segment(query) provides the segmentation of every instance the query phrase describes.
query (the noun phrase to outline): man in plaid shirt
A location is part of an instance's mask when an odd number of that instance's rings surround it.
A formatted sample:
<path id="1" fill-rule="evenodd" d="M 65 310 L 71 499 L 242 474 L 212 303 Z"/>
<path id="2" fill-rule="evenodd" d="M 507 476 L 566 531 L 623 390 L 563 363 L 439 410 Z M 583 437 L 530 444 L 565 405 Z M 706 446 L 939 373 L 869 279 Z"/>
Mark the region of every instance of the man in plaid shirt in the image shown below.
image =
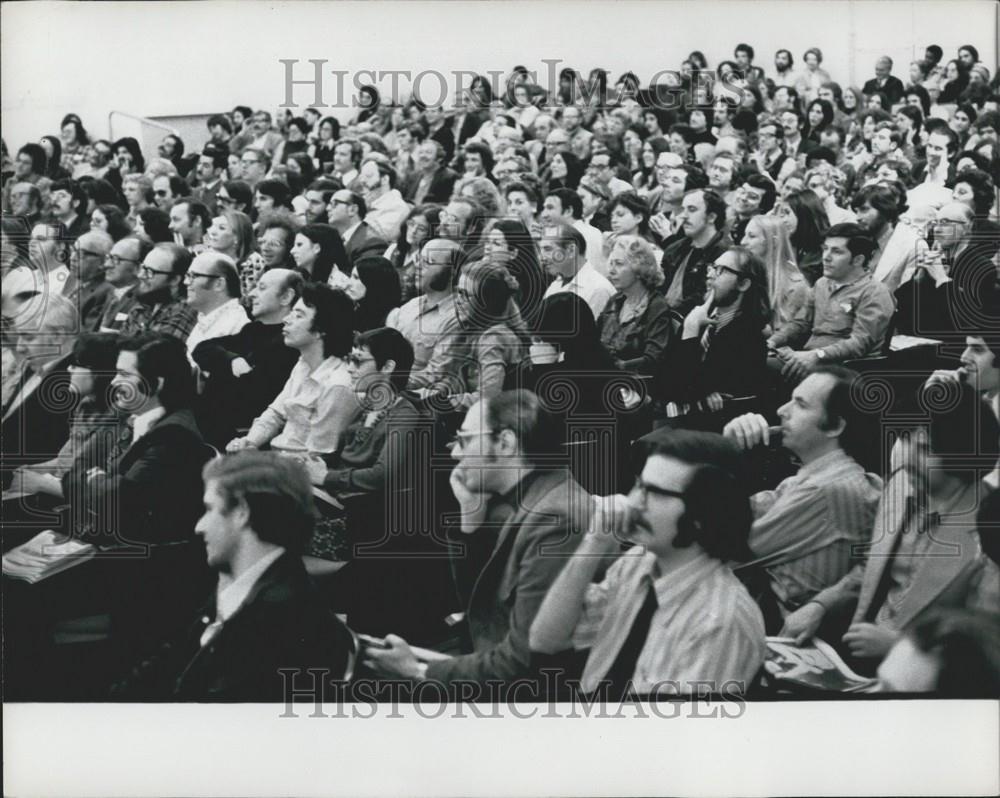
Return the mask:
<path id="1" fill-rule="evenodd" d="M 171 243 L 158 243 L 146 256 L 139 271 L 139 281 L 136 291 L 138 302 L 131 310 L 121 329 L 122 335 L 129 336 L 149 332 L 166 333 L 183 341 L 187 339 L 197 320 L 197 312 L 187 304 L 183 296 L 183 280 L 193 257 L 184 247 Z"/>

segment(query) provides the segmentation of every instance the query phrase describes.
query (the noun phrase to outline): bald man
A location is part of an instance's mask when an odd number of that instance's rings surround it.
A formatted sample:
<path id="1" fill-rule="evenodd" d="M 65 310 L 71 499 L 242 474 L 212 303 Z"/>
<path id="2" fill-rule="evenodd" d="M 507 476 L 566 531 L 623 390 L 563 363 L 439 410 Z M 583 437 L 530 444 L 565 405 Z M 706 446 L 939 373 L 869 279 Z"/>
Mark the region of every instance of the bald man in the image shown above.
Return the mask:
<path id="1" fill-rule="evenodd" d="M 188 354 L 194 364 L 192 353 L 197 345 L 203 341 L 238 333 L 250 320 L 240 302 L 241 292 L 239 275 L 236 262 L 225 254 L 212 251 L 196 255 L 185 275 L 186 301 L 198 314 L 198 318 L 187 340 Z"/>
<path id="2" fill-rule="evenodd" d="M 73 244 L 70 251 L 69 272 L 61 293 L 80 310 L 80 331 L 96 331 L 100 325 L 102 314 L 113 292 L 113 287 L 105 280 L 104 263 L 114 244 L 112 239 L 105 231 L 91 230 L 80 236 Z"/>

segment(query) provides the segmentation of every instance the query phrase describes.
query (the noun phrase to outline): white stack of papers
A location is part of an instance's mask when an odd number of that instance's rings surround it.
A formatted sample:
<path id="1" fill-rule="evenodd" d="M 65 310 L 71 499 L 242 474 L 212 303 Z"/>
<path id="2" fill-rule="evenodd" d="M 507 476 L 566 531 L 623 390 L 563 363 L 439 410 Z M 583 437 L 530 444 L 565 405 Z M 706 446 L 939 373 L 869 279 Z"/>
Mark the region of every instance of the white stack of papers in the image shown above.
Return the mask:
<path id="1" fill-rule="evenodd" d="M 64 537 L 51 530 L 47 530 L 4 555 L 2 561 L 2 572 L 4 576 L 22 580 L 32 584 L 68 569 L 92 557 L 95 552 L 94 546 Z"/>

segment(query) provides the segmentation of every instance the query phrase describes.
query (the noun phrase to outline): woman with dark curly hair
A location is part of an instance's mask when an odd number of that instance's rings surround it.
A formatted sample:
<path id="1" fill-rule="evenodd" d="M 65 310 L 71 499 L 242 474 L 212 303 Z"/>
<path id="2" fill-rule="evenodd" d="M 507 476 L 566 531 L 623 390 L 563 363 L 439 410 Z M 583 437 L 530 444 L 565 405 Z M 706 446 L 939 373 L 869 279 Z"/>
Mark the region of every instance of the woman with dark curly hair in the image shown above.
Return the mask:
<path id="1" fill-rule="evenodd" d="M 978 168 L 967 168 L 959 173 L 954 179 L 952 199 L 968 206 L 975 215 L 971 230 L 973 238 L 992 242 L 994 246 L 1000 241 L 1000 224 L 990 219 L 992 209 L 997 203 L 997 188 L 989 174 Z"/>
<path id="2" fill-rule="evenodd" d="M 170 221 L 169 214 L 156 207 L 147 207 L 138 211 L 134 230 L 137 235 L 144 236 L 154 243 L 169 243 L 174 241 L 173 234 L 169 227 Z"/>
<path id="3" fill-rule="evenodd" d="M 128 222 L 123 211 L 118 206 L 109 204 L 103 204 L 96 206 L 91 214 L 90 229 L 105 232 L 116 242 L 132 233 L 132 227 Z"/>
<path id="4" fill-rule="evenodd" d="M 504 265 L 516 280 L 519 287 L 515 299 L 526 323 L 531 326 L 540 308 L 548 282 L 540 263 L 537 245 L 526 226 L 518 219 L 493 219 L 484 230 L 484 255 L 487 260 Z"/>

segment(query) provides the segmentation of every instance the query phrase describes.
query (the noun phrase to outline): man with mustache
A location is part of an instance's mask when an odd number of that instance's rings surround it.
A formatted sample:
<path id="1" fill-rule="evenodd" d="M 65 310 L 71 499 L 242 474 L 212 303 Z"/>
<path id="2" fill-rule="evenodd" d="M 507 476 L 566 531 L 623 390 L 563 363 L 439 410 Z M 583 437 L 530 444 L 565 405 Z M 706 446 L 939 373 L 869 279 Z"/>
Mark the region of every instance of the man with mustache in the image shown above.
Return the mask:
<path id="1" fill-rule="evenodd" d="M 734 476 L 738 454 L 732 444 L 716 434 L 673 430 L 669 435 L 651 437 L 643 470 L 628 496 L 603 499 L 584 539 L 552 585 L 531 626 L 529 641 L 532 652 L 548 655 L 588 650 L 579 689 L 614 701 L 632 695 L 744 692 L 763 663 L 765 651 L 764 620 L 753 599 L 726 563 L 747 558 L 751 516 L 748 498 Z M 635 544 L 617 558 L 599 584 L 592 581 L 607 556 L 614 556 L 622 542 Z"/>

